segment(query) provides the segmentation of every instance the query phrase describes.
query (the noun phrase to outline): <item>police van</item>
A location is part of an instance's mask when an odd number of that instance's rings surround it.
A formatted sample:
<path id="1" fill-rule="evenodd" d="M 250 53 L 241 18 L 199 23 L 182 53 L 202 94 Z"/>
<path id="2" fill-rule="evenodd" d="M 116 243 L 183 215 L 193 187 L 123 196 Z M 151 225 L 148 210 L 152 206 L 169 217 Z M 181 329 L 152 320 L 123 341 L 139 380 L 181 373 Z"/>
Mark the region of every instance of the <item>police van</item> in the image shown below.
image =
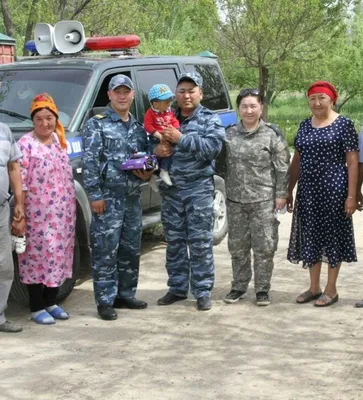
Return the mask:
<path id="1" fill-rule="evenodd" d="M 217 113 L 225 126 L 236 123 L 237 117 L 230 100 L 226 84 L 216 59 L 210 55 L 186 57 L 176 56 L 142 56 L 137 52 L 138 37 L 134 35 L 85 39 L 82 25 L 75 21 L 61 21 L 54 28 L 47 24 L 37 24 L 35 32 L 35 41 L 27 42 L 27 47 L 34 55 L 11 64 L 0 66 L 0 121 L 8 125 L 16 139 L 33 129 L 29 111 L 31 99 L 37 94 L 47 92 L 53 97 L 59 111 L 60 119 L 66 130 L 68 153 L 73 169 L 77 199 L 76 243 L 73 270 L 73 278 L 66 281 L 60 288 L 60 300 L 65 298 L 72 290 L 82 268 L 89 266 L 90 262 L 89 229 L 92 214 L 82 180 L 82 128 L 89 118 L 104 111 L 109 101 L 107 95 L 108 83 L 113 76 L 121 73 L 130 77 L 135 85 L 136 96 L 130 112 L 142 123 L 144 114 L 149 107 L 148 92 L 155 83 L 164 83 L 175 91 L 178 75 L 185 72 L 197 71 L 202 75 L 204 96 L 202 104 Z M 220 177 L 215 175 L 215 195 L 214 210 L 215 214 L 214 233 L 214 244 L 221 243 L 227 232 L 227 225 L 224 180 Z M 152 191 L 146 182 L 141 187 L 142 194 L 143 224 L 145 228 L 159 222 L 161 198 L 159 194 Z M 11 294 L 19 302 L 27 302 L 27 292 L 16 275 Z"/>

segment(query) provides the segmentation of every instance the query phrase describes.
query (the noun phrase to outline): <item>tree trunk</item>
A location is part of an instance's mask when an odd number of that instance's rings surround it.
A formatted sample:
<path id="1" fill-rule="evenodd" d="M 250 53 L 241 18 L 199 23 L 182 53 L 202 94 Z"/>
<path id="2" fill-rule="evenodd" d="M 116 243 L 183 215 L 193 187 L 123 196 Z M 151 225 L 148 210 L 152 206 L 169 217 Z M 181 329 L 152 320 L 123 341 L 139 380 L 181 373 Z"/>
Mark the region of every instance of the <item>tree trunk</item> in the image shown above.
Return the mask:
<path id="1" fill-rule="evenodd" d="M 85 0 L 77 7 L 79 8 L 75 9 L 70 19 L 72 20 L 76 17 L 90 4 L 92 0 Z"/>
<path id="2" fill-rule="evenodd" d="M 32 35 L 34 26 L 37 18 L 36 11 L 36 7 L 39 0 L 32 0 L 32 4 L 31 6 L 27 24 L 26 28 L 25 39 L 24 44 L 28 41 L 32 39 Z M 24 45 L 23 54 L 24 56 L 28 54 L 28 52 Z"/>
<path id="3" fill-rule="evenodd" d="M 338 112 L 339 113 L 344 105 L 350 100 L 354 97 L 355 97 L 357 93 L 356 93 L 349 95 L 344 98 L 342 102 L 336 104 L 334 108 L 336 112 Z"/>
<path id="4" fill-rule="evenodd" d="M 67 4 L 67 0 L 59 0 L 58 11 L 58 20 L 61 21 L 63 20 L 65 13 L 66 6 Z"/>
<path id="5" fill-rule="evenodd" d="M 269 100 L 269 105 L 272 105 L 276 99 L 278 95 L 281 92 L 274 91 L 272 95 Z"/>
<path id="6" fill-rule="evenodd" d="M 274 99 L 275 99 L 276 95 L 276 92 L 272 89 L 269 87 L 267 90 L 266 99 L 266 103 L 270 105 L 272 104 Z"/>
<path id="7" fill-rule="evenodd" d="M 268 103 L 267 92 L 269 73 L 268 68 L 263 65 L 259 65 L 259 89 L 261 94 L 263 98 L 263 106 L 262 119 L 267 122 L 268 120 Z"/>
<path id="8" fill-rule="evenodd" d="M 11 37 L 14 38 L 14 30 L 12 20 L 8 9 L 7 0 L 1 0 L 1 7 L 3 18 L 4 23 L 6 31 L 6 34 Z"/>

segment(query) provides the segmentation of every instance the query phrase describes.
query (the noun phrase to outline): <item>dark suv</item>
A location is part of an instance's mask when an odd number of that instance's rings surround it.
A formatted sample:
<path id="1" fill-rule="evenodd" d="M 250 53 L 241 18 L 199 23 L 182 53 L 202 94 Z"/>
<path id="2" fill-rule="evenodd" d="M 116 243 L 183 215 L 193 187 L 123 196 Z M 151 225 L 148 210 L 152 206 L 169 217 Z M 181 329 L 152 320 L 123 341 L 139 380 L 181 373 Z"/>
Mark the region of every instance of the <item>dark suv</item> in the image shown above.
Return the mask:
<path id="1" fill-rule="evenodd" d="M 165 83 L 174 91 L 178 75 L 183 72 L 197 71 L 202 75 L 204 96 L 203 105 L 218 113 L 225 126 L 236 122 L 236 115 L 232 108 L 225 81 L 216 60 L 208 57 L 171 57 L 113 56 L 97 57 L 88 52 L 87 56 L 61 56 L 35 57 L 8 65 L 0 66 L 0 121 L 8 125 L 17 139 L 33 128 L 29 115 L 30 101 L 35 94 L 47 92 L 53 97 L 60 112 L 60 118 L 67 131 L 68 153 L 73 167 L 77 197 L 76 245 L 72 280 L 68 280 L 61 286 L 60 297 L 65 298 L 71 291 L 79 274 L 81 264 L 88 264 L 90 259 L 89 236 L 89 227 L 91 219 L 91 211 L 82 180 L 82 144 L 81 131 L 83 126 L 88 119 L 104 110 L 108 102 L 107 90 L 110 79 L 117 73 L 127 74 L 134 82 L 136 93 L 135 101 L 131 111 L 142 123 L 144 114 L 149 105 L 147 94 L 152 85 L 159 83 Z M 226 235 L 227 229 L 224 182 L 221 177 L 215 175 L 215 215 L 214 238 L 215 244 L 220 243 Z M 143 226 L 148 227 L 160 221 L 160 207 L 161 199 L 158 193 L 151 191 L 149 185 L 145 183 L 142 188 Z M 12 297 L 21 302 L 27 301 L 27 293 L 16 276 L 12 290 Z"/>

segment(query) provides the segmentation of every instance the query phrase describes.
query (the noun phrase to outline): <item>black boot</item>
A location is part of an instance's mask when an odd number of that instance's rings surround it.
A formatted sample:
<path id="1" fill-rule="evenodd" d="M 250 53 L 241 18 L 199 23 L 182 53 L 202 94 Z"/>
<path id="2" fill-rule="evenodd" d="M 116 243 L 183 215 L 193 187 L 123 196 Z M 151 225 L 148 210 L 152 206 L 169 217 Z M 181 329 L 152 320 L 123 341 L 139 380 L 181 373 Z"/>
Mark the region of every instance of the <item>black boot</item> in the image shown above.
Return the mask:
<path id="1" fill-rule="evenodd" d="M 116 312 L 112 306 L 108 305 L 101 305 L 97 307 L 97 308 L 99 316 L 104 320 L 116 320 L 118 316 Z"/>
<path id="2" fill-rule="evenodd" d="M 157 304 L 160 305 L 170 305 L 178 301 L 184 300 L 187 299 L 187 296 L 178 296 L 172 293 L 168 292 L 168 293 L 157 301 Z"/>
<path id="3" fill-rule="evenodd" d="M 115 308 L 119 308 L 138 309 L 143 309 L 147 308 L 148 304 L 146 302 L 139 300 L 135 298 L 124 298 L 122 299 L 116 299 L 114 302 L 113 307 Z"/>
<path id="4" fill-rule="evenodd" d="M 197 309 L 200 311 L 206 311 L 210 310 L 212 306 L 211 299 L 209 296 L 204 296 L 197 299 Z"/>

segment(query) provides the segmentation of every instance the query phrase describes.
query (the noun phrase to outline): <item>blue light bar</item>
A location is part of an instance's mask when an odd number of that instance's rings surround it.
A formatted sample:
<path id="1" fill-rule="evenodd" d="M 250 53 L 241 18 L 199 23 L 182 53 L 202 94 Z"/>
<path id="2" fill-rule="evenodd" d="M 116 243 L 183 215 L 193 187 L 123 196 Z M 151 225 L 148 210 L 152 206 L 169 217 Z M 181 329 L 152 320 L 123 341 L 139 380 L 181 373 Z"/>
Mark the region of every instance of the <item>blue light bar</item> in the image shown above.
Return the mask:
<path id="1" fill-rule="evenodd" d="M 30 52 L 33 54 L 36 53 L 38 53 L 36 47 L 35 42 L 34 40 L 30 40 L 25 43 L 25 48 Z"/>

